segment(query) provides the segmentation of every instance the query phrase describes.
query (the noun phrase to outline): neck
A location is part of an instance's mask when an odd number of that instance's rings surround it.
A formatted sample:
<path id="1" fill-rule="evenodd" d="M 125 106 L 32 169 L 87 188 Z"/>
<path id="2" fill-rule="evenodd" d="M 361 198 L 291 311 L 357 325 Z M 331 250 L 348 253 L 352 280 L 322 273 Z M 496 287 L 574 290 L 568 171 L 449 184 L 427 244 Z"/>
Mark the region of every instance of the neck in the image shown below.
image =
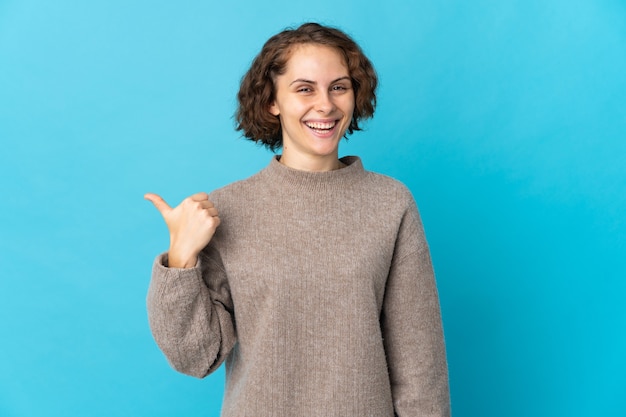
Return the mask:
<path id="1" fill-rule="evenodd" d="M 330 155 L 323 157 L 294 157 L 283 149 L 283 153 L 280 158 L 279 162 L 284 165 L 294 169 L 311 172 L 324 172 L 336 170 L 344 167 L 345 165 L 338 158 L 338 154 Z"/>

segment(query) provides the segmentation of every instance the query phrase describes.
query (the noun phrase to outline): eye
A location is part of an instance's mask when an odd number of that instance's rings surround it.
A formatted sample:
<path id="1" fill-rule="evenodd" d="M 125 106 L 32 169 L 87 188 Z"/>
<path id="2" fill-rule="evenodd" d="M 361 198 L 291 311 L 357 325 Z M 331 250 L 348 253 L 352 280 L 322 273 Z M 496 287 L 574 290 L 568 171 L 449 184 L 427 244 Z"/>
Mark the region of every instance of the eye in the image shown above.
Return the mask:
<path id="1" fill-rule="evenodd" d="M 301 93 L 308 93 L 312 92 L 312 88 L 308 86 L 301 86 L 296 89 L 296 92 Z"/>
<path id="2" fill-rule="evenodd" d="M 331 87 L 331 91 L 336 92 L 344 92 L 348 90 L 349 90 L 349 86 L 342 84 L 338 84 Z"/>

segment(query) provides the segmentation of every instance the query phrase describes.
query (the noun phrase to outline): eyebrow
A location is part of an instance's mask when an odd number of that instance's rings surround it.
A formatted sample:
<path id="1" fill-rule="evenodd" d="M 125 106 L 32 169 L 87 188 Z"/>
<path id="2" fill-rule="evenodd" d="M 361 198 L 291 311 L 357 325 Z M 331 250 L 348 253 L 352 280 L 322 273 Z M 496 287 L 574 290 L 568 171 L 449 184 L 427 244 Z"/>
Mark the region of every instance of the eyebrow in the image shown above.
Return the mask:
<path id="1" fill-rule="evenodd" d="M 308 83 L 314 85 L 318 83 L 314 81 L 301 78 L 298 78 L 290 83 L 289 86 L 290 86 L 295 83 L 300 82 Z M 332 84 L 345 79 L 350 80 L 350 77 L 348 76 L 343 76 L 332 81 L 331 84 Z"/>

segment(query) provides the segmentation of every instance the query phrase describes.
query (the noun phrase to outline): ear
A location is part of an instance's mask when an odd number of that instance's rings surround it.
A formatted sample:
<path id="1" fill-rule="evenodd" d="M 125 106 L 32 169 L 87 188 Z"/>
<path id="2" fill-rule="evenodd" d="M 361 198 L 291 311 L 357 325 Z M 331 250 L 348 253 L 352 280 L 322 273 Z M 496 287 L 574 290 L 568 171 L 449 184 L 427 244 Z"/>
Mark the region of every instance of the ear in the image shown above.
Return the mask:
<path id="1" fill-rule="evenodd" d="M 269 105 L 268 110 L 271 114 L 275 116 L 279 116 L 280 112 L 280 111 L 276 103 L 276 101 L 274 101 Z"/>

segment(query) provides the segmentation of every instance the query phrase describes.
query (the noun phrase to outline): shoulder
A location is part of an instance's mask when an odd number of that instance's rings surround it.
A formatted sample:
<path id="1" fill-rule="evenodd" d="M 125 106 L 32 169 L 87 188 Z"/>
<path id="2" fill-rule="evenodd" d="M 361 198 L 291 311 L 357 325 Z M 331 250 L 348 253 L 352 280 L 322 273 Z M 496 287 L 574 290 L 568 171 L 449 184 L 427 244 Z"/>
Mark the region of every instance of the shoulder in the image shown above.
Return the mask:
<path id="1" fill-rule="evenodd" d="M 415 205 L 415 203 L 413 195 L 409 188 L 402 182 L 390 176 L 370 171 L 367 171 L 364 179 L 365 186 L 372 192 L 379 196 L 381 200 L 386 200 L 391 202 L 395 202 L 400 205 L 411 206 Z"/>
<path id="2" fill-rule="evenodd" d="M 412 192 L 407 185 L 397 179 L 387 175 L 366 170 L 363 183 L 372 202 L 381 214 L 381 218 L 386 218 L 398 222 L 397 226 L 407 227 L 418 235 L 423 235 L 422 229 L 421 218 L 416 201 Z"/>
<path id="3" fill-rule="evenodd" d="M 368 191 L 369 203 L 375 207 L 380 222 L 389 226 L 394 232 L 394 243 L 398 248 L 402 248 L 398 254 L 418 251 L 427 248 L 423 227 L 417 205 L 410 189 L 402 182 L 390 176 L 366 170 L 366 175 L 363 183 Z"/>
<path id="4" fill-rule="evenodd" d="M 220 204 L 227 204 L 230 202 L 237 201 L 250 196 L 256 188 L 258 190 L 258 184 L 261 179 L 261 175 L 262 171 L 260 171 L 247 178 L 233 182 L 224 186 L 214 190 L 209 194 L 209 198 L 213 203 Z"/>
<path id="5" fill-rule="evenodd" d="M 359 156 L 347 156 L 340 159 L 343 163 L 354 166 L 356 171 L 361 173 L 358 179 L 362 179 L 361 183 L 370 191 L 383 195 L 395 196 L 404 201 L 412 201 L 413 199 L 412 193 L 406 185 L 400 181 L 390 176 L 365 169 L 363 162 Z"/>

